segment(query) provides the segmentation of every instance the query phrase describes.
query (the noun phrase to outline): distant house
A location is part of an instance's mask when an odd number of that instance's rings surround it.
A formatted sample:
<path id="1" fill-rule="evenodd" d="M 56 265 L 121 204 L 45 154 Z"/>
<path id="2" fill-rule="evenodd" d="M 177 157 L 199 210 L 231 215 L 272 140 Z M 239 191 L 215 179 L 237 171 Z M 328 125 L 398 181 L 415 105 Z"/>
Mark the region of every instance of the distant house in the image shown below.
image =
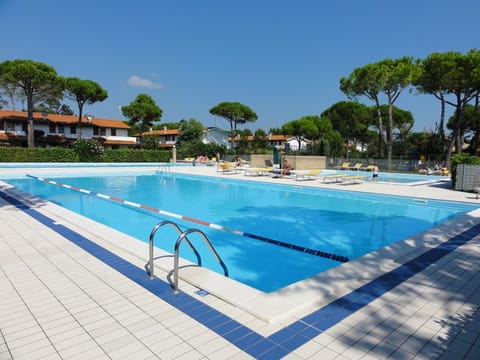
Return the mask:
<path id="1" fill-rule="evenodd" d="M 268 135 L 266 138 L 268 143 L 270 147 L 274 146 L 275 147 L 279 150 L 284 150 L 285 148 L 285 144 L 290 141 L 291 137 L 290 139 L 287 135 Z M 251 145 L 253 142 L 254 137 L 253 135 L 249 135 L 248 137 L 247 135 L 247 142 Z M 237 135 L 234 140 L 234 142 L 236 142 L 240 141 L 240 135 Z M 298 141 L 297 143 L 297 148 L 298 146 Z"/>
<path id="2" fill-rule="evenodd" d="M 47 113 L 34 112 L 33 114 L 35 145 L 44 147 L 55 146 L 59 146 L 68 147 L 80 137 L 78 120 L 78 116 L 72 115 L 47 114 Z M 132 127 L 119 120 L 105 119 L 86 116 L 82 118 L 81 127 L 81 139 L 96 139 L 102 143 L 106 148 L 121 148 L 136 146 L 136 137 L 128 137 L 128 130 Z M 0 110 L 0 142 L 6 145 L 23 146 L 27 146 L 28 113 L 23 111 Z"/>
<path id="3" fill-rule="evenodd" d="M 222 146 L 229 147 L 229 139 L 228 132 L 222 129 L 215 127 L 210 127 L 206 129 L 205 129 L 203 134 L 202 141 L 205 144 L 214 144 Z"/>
<path id="4" fill-rule="evenodd" d="M 179 133 L 178 129 L 171 129 L 163 128 L 165 129 L 150 130 L 141 134 L 141 136 L 158 136 L 158 139 L 160 147 L 171 148 L 178 143 Z M 201 141 L 205 144 L 211 143 L 228 147 L 228 132 L 224 130 L 214 127 L 209 127 L 204 130 Z"/>
<path id="5" fill-rule="evenodd" d="M 275 135 L 270 134 L 266 138 L 269 145 L 278 149 L 279 150 L 284 150 L 287 146 L 290 150 L 297 151 L 298 149 L 298 142 L 295 137 L 291 137 L 287 135 Z M 305 149 L 310 142 L 310 141 L 306 139 L 301 141 L 301 150 Z M 254 136 L 251 135 L 246 137 L 249 144 L 253 144 Z M 236 142 L 240 141 L 241 137 L 237 135 L 234 140 Z"/>
<path id="6" fill-rule="evenodd" d="M 158 136 L 159 140 L 159 146 L 163 148 L 172 148 L 177 143 L 179 134 L 178 129 L 167 129 L 165 126 L 163 129 L 159 130 L 160 129 L 154 130 L 150 130 L 141 134 L 141 136 Z"/>
<path id="7" fill-rule="evenodd" d="M 288 144 L 288 148 L 292 151 L 304 150 L 308 147 L 306 146 L 311 143 L 311 141 L 307 139 L 301 139 L 300 144 L 300 150 L 299 147 L 299 143 L 297 138 L 295 137 L 291 137 L 286 140 L 286 144 Z"/>
<path id="8" fill-rule="evenodd" d="M 280 150 L 284 150 L 285 149 L 285 145 L 287 142 L 289 137 L 286 135 L 280 135 L 282 134 L 275 135 L 269 134 L 267 137 L 268 140 L 270 145 L 275 147 Z"/>

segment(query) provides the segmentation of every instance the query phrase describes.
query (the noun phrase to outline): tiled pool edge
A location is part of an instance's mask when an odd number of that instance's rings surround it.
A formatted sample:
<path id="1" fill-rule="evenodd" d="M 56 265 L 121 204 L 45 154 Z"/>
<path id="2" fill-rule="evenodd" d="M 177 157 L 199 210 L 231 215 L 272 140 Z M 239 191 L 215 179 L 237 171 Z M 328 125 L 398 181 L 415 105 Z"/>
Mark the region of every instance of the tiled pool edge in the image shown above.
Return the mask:
<path id="1" fill-rule="evenodd" d="M 170 285 L 158 279 L 152 280 L 148 279 L 144 270 L 128 262 L 77 233 L 62 225 L 57 224 L 51 219 L 5 193 L 0 191 L 0 196 L 44 225 L 50 228 L 104 262 L 130 279 L 190 316 L 252 356 L 259 359 L 266 358 L 279 358 L 286 355 L 379 297 L 478 235 L 480 231 L 480 224 L 477 224 L 395 269 L 368 283 L 267 337 L 262 336 L 227 316 L 184 293 L 173 295 L 171 291 Z"/>

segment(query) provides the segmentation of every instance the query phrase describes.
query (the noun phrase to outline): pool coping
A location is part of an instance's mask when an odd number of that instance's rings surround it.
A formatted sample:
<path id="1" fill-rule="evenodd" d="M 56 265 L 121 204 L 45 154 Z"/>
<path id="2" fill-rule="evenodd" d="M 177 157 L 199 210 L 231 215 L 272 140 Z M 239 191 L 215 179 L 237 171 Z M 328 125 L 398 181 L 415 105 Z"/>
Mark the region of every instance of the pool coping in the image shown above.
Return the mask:
<path id="1" fill-rule="evenodd" d="M 434 228 L 413 236 L 329 270 L 270 293 L 265 293 L 206 269 L 188 266 L 192 264 L 185 261 L 181 262 L 180 278 L 185 281 L 267 322 L 289 322 L 303 317 L 398 267 L 457 235 L 464 229 L 474 226 L 480 222 L 480 208 L 465 215 L 449 221 Z M 106 242 L 118 247 L 145 262 L 148 262 L 148 244 L 49 202 L 33 197 L 15 189 L 10 194 L 30 204 L 54 219 L 59 223 L 65 224 L 89 239 L 95 239 Z M 168 275 L 173 267 L 171 257 L 164 251 L 156 249 L 156 257 L 165 257 L 160 261 L 156 261 L 155 266 L 159 270 L 158 274 Z M 361 274 L 357 269 L 362 269 Z"/>
<path id="2" fill-rule="evenodd" d="M 31 217 L 80 247 L 92 255 L 165 301 L 256 359 L 276 359 L 287 355 L 345 319 L 419 273 L 468 242 L 477 239 L 480 232 L 480 225 L 477 218 L 470 218 L 465 224 L 465 228 L 456 227 L 453 232 L 457 234 L 396 267 L 371 281 L 362 285 L 324 306 L 318 308 L 304 316 L 285 322 L 267 334 L 256 331 L 218 310 L 202 303 L 199 299 L 185 293 L 173 294 L 167 283 L 158 279 L 149 280 L 142 269 L 82 235 L 67 226 L 48 216 L 42 214 L 49 203 L 32 203 L 33 208 L 10 197 L 8 201 Z"/>

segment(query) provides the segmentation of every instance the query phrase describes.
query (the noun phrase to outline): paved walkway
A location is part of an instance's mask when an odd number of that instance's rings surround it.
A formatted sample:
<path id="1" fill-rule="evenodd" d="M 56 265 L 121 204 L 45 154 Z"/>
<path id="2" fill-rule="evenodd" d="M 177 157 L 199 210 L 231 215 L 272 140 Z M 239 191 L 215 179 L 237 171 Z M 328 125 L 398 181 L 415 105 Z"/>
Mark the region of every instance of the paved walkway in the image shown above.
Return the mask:
<path id="1" fill-rule="evenodd" d="M 372 280 L 327 305 L 293 319 L 289 317 L 280 321 L 266 322 L 243 310 L 183 282 L 180 295 L 173 294 L 161 273 L 156 280 L 149 280 L 143 268 L 147 260 L 115 246 L 99 234 L 93 235 L 55 215 L 47 203 L 20 199 L 6 187 L 0 185 L 0 359 L 286 359 L 480 359 L 480 223 L 477 217 L 468 217 L 444 226 L 448 240 L 433 244 L 417 255 L 393 266 L 380 277 Z"/>

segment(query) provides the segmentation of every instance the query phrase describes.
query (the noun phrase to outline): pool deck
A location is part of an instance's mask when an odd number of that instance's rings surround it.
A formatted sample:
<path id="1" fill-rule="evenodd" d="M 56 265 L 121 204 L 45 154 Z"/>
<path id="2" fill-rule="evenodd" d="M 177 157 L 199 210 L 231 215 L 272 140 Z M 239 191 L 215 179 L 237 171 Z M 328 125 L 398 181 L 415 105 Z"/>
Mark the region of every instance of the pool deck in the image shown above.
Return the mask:
<path id="1" fill-rule="evenodd" d="M 185 268 L 185 280 L 180 280 L 180 294 L 173 294 L 169 282 L 170 274 L 161 267 L 155 269 L 156 279 L 149 279 L 144 269 L 148 255 L 146 245 L 50 203 L 26 196 L 0 181 L 0 359 L 316 359 L 480 359 L 480 209 L 394 245 L 272 294 L 258 293 L 208 273 Z M 392 183 L 326 184 L 318 180 L 298 181 L 289 178 L 275 179 L 266 176 L 222 175 L 213 167 L 175 167 L 176 172 L 286 184 L 294 186 L 309 186 L 406 196 L 416 199 L 442 199 L 480 204 L 473 194 L 454 191 L 441 184 L 409 186 Z M 25 173 L 43 175 L 52 170 L 24 169 Z M 210 288 L 194 285 L 210 278 Z M 0 169 L 1 177 L 18 170 Z M 106 169 L 84 169 L 96 173 Z M 236 299 L 228 299 L 228 293 L 234 293 Z M 71 172 L 71 168 L 54 172 Z"/>

